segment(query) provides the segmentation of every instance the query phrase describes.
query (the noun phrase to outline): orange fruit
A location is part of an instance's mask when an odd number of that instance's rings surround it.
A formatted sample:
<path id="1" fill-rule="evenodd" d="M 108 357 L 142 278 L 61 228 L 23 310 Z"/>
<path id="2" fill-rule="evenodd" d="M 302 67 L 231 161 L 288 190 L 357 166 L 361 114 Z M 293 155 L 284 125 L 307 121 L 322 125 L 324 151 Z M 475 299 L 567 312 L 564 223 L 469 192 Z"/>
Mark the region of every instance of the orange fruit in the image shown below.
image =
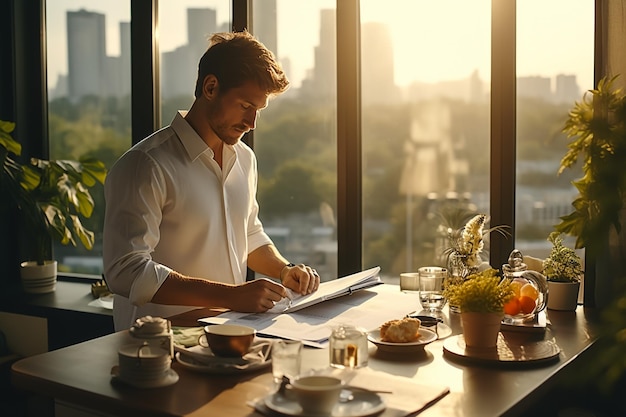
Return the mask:
<path id="1" fill-rule="evenodd" d="M 539 293 L 537 289 L 533 284 L 528 283 L 523 285 L 520 289 L 520 296 L 525 296 L 530 298 L 533 300 L 537 300 L 539 295 Z"/>
<path id="2" fill-rule="evenodd" d="M 521 309 L 519 301 L 517 297 L 514 297 L 504 305 L 504 310 L 505 314 L 512 316 L 513 316 L 517 315 L 520 311 Z"/>
<path id="3" fill-rule="evenodd" d="M 510 285 L 510 287 L 513 291 L 514 295 L 516 298 L 520 296 L 520 292 L 521 288 L 524 284 L 523 282 L 517 281 L 512 281 Z"/>
<path id="4" fill-rule="evenodd" d="M 522 296 L 517 300 L 519 301 L 520 309 L 522 313 L 527 314 L 532 313 L 536 306 L 536 303 L 534 299 L 527 296 Z"/>

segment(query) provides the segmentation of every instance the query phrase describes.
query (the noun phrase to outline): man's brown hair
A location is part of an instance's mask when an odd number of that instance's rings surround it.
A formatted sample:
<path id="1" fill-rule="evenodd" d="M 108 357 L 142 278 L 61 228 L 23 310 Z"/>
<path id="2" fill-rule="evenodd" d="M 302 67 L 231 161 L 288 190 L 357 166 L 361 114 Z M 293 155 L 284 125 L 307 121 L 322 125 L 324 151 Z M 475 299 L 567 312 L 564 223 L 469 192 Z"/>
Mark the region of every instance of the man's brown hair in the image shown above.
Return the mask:
<path id="1" fill-rule="evenodd" d="M 271 51 L 248 32 L 244 31 L 232 33 L 217 33 L 212 35 L 210 39 L 210 46 L 201 58 L 198 67 L 198 75 L 194 96 L 199 97 L 202 93 L 202 84 L 207 75 L 212 74 L 217 78 L 220 88 L 220 93 L 224 93 L 230 89 L 240 86 L 248 81 L 253 81 L 262 89 L 270 95 L 280 94 L 288 88 L 289 82 L 284 72 Z"/>

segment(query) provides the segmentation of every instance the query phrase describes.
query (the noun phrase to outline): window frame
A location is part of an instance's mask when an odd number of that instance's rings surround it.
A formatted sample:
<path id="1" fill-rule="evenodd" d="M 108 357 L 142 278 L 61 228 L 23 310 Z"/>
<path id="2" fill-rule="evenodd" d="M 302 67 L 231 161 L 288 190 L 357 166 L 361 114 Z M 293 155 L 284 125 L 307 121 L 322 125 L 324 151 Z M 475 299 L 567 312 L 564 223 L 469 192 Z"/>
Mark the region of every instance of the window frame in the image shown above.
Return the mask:
<path id="1" fill-rule="evenodd" d="M 361 117 L 360 80 L 359 0 L 337 0 L 337 58 L 338 137 L 342 138 L 338 143 L 337 198 L 338 232 L 338 271 L 339 277 L 362 269 Z M 48 154 L 48 119 L 45 35 L 45 0 L 11 0 L 0 5 L 3 23 L 10 33 L 0 43 L 4 56 L 13 56 L 13 67 L 0 70 L 0 94 L 5 98 L 0 108 L 5 118 L 12 118 L 17 124 L 16 135 L 22 139 L 24 157 L 35 156 L 46 158 Z M 492 35 L 490 193 L 490 213 L 493 224 L 508 224 L 515 231 L 516 94 L 515 85 L 516 1 L 492 0 Z M 160 127 L 158 42 L 153 35 L 158 23 L 158 0 L 131 1 L 132 87 L 132 143 L 136 143 Z M 601 75 L 602 43 L 601 0 L 595 0 L 594 56 L 595 84 Z M 233 30 L 253 29 L 250 21 L 252 0 L 232 0 Z M 515 235 L 507 239 L 494 233 L 490 256 L 491 265 L 500 265 L 506 261 L 515 241 Z M 17 271 L 17 254 L 12 250 L 8 264 L 12 259 Z M 253 135 L 249 134 L 244 140 L 253 147 Z M 587 259 L 587 265 L 592 265 L 593 260 Z"/>

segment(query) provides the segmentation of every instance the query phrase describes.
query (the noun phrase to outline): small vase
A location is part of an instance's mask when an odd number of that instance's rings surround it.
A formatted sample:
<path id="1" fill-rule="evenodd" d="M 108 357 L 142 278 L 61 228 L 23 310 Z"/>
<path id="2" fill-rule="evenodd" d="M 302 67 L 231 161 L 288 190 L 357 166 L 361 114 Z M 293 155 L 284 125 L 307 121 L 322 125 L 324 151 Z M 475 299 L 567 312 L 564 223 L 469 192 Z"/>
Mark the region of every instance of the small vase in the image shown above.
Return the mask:
<path id="1" fill-rule="evenodd" d="M 456 253 L 451 253 L 448 259 L 447 265 L 449 273 L 449 277 L 446 281 L 446 286 L 460 285 L 466 280 L 468 276 L 478 271 L 478 267 L 470 266 L 468 264 L 468 256 Z M 449 307 L 450 312 L 455 313 L 461 313 L 459 307 L 451 303 L 450 302 Z"/>
<path id="2" fill-rule="evenodd" d="M 500 330 L 501 322 L 504 316 L 504 313 L 486 313 L 464 312 L 460 314 L 463 331 L 464 340 L 467 347 L 482 348 L 492 348 L 496 346 Z"/>
<path id="3" fill-rule="evenodd" d="M 568 311 L 572 311 L 576 310 L 578 303 L 578 299 L 580 284 L 580 282 L 558 282 L 548 281 L 548 287 L 547 308 L 553 310 Z"/>

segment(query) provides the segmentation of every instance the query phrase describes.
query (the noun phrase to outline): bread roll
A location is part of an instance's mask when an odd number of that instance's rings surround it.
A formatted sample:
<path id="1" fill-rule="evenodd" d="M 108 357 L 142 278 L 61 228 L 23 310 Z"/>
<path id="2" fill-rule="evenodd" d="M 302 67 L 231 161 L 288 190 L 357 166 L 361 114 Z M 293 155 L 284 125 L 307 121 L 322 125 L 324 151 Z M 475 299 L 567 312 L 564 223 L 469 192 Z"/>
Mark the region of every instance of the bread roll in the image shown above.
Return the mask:
<path id="1" fill-rule="evenodd" d="M 407 317 L 399 320 L 392 320 L 385 323 L 381 326 L 380 332 L 381 340 L 386 342 L 397 343 L 401 343 L 414 342 L 420 337 L 419 330 L 421 322 L 419 319 Z"/>

